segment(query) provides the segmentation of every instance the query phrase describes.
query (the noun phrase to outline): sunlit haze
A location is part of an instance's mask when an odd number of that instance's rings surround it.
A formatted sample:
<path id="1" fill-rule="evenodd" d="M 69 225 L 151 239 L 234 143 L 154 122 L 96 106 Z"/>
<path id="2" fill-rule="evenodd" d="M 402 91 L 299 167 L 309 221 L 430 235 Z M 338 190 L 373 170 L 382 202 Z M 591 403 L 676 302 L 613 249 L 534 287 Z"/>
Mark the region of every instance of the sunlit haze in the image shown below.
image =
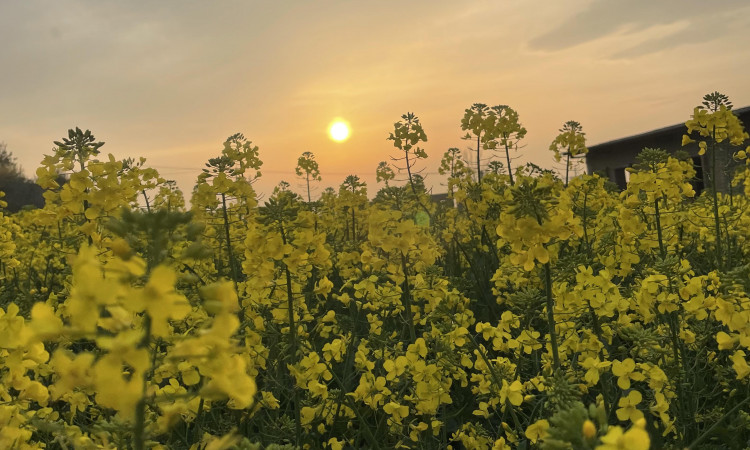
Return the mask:
<path id="1" fill-rule="evenodd" d="M 187 198 L 206 160 L 220 155 L 225 138 L 239 131 L 260 148 L 264 174 L 254 186 L 266 198 L 282 179 L 300 193 L 303 185 L 293 171 L 301 152 L 311 151 L 319 163 L 322 181 L 314 186 L 314 198 L 327 186 L 337 187 L 351 173 L 368 183 L 370 197 L 378 190 L 374 172 L 379 162 L 398 155 L 387 137 L 403 113 L 415 112 L 425 129 L 427 160 L 422 164 L 427 185 L 435 192 L 445 191 L 444 180 L 437 172 L 442 154 L 450 147 L 468 148 L 459 124 L 465 109 L 475 102 L 511 105 L 528 131 L 513 164 L 531 161 L 545 167 L 555 167 L 549 144 L 567 119 L 582 123 L 589 145 L 685 121 L 705 93 L 717 90 L 728 95 L 736 107 L 750 105 L 750 49 L 746 30 L 750 29 L 750 1 L 730 0 L 709 4 L 698 0 L 630 1 L 583 0 L 557 1 L 397 1 L 357 2 L 340 0 L 267 2 L 253 1 L 202 2 L 198 1 L 28 0 L 1 2 L 0 13 L 2 107 L 0 111 L 0 142 L 5 142 L 29 176 L 70 127 L 89 129 L 106 144 L 101 150 L 118 158 L 142 156 L 166 178 L 176 180 Z M 328 132 L 335 117 L 345 117 L 354 132 L 343 142 Z"/>
<path id="2" fill-rule="evenodd" d="M 331 137 L 334 141 L 340 142 L 346 140 L 349 136 L 350 132 L 348 124 L 345 121 L 338 120 L 333 122 L 329 129 L 329 133 Z"/>

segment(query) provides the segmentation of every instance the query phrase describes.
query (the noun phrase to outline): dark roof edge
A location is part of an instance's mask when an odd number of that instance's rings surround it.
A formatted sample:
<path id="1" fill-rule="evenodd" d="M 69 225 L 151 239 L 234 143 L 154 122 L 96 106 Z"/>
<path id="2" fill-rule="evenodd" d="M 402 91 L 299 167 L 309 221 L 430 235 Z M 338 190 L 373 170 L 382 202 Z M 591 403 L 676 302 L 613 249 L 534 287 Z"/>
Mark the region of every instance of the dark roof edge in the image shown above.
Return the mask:
<path id="1" fill-rule="evenodd" d="M 656 129 L 642 133 L 612 140 L 590 146 L 589 147 L 589 151 L 596 150 L 597 148 L 628 141 L 663 133 L 685 127 L 685 123 L 681 123 Z M 742 114 L 750 112 L 750 106 L 739 108 L 731 110 L 736 115 Z"/>

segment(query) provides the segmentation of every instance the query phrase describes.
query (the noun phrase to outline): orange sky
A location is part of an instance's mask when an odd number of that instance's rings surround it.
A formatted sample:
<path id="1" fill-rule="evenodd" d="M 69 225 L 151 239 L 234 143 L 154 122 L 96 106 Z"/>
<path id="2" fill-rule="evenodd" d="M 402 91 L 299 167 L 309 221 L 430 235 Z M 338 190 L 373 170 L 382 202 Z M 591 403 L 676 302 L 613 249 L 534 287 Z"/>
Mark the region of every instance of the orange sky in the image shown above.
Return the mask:
<path id="1" fill-rule="evenodd" d="M 417 113 L 427 134 L 425 174 L 435 193 L 443 190 L 436 168 L 447 147 L 466 147 L 459 124 L 465 108 L 476 102 L 511 105 L 529 131 L 515 163 L 533 162 L 553 168 L 549 144 L 566 120 L 579 120 L 592 144 L 685 121 L 705 93 L 717 90 L 728 95 L 737 107 L 750 105 L 750 54 L 747 32 L 750 27 L 750 2 L 733 0 L 711 3 L 689 0 L 448 1 L 202 1 L 26 0 L 0 4 L 0 93 L 0 135 L 29 175 L 69 127 L 87 128 L 107 144 L 101 150 L 119 157 L 143 156 L 167 178 L 177 180 L 187 197 L 205 161 L 220 154 L 223 140 L 239 131 L 258 146 L 265 165 L 256 189 L 267 196 L 279 181 L 286 180 L 301 193 L 301 184 L 293 174 L 297 157 L 306 150 L 315 153 L 323 178 L 316 193 L 328 186 L 337 187 L 348 173 L 358 175 L 369 184 L 370 196 L 378 189 L 373 176 L 377 163 L 397 154 L 387 138 L 402 113 Z M 352 137 L 344 143 L 334 143 L 325 135 L 328 124 L 337 115 L 351 122 Z"/>

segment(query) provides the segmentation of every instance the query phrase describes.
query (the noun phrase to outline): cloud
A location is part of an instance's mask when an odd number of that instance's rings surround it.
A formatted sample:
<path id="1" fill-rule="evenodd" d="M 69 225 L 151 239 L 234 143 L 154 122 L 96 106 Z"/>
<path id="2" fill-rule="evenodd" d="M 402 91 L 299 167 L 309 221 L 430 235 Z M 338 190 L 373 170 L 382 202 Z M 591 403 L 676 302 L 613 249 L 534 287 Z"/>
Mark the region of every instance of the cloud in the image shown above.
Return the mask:
<path id="1" fill-rule="evenodd" d="M 613 0 L 594 0 L 587 8 L 569 18 L 554 28 L 532 39 L 529 43 L 530 49 L 546 51 L 559 51 L 598 40 L 617 33 L 622 33 L 630 37 L 635 34 L 659 26 L 668 26 L 682 23 L 686 25 L 669 35 L 657 37 L 615 53 L 613 57 L 617 58 L 634 57 L 690 43 L 716 39 L 730 32 L 732 27 L 723 25 L 740 20 L 748 15 L 737 14 L 737 10 L 746 9 L 750 6 L 746 0 L 729 0 L 711 3 L 699 0 L 631 0 L 627 1 Z"/>

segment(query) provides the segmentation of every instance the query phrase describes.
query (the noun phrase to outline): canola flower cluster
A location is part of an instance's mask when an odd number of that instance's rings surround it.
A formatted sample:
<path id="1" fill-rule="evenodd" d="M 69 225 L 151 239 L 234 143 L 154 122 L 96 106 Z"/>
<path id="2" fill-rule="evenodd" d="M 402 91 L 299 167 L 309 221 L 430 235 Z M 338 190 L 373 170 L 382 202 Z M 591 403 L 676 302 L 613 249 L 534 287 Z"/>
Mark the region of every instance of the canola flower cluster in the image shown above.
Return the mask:
<path id="1" fill-rule="evenodd" d="M 313 203 L 282 186 L 261 206 L 250 183 L 262 174 L 258 148 L 240 134 L 228 138 L 219 157 L 210 159 L 194 190 L 189 212 L 179 190 L 140 160 L 97 159 L 102 145 L 89 132 L 75 129 L 36 171 L 47 201 L 45 208 L 0 216 L 0 448 L 302 448 L 509 449 L 516 448 L 641 449 L 721 444 L 741 448 L 750 438 L 750 256 L 748 199 L 744 193 L 695 192 L 693 163 L 657 149 L 645 149 L 622 193 L 595 174 L 564 180 L 533 167 L 484 173 L 480 180 L 452 149 L 445 153 L 441 169 L 450 188 L 451 203 L 433 204 L 418 179 L 405 187 L 389 186 L 393 173 L 383 164 L 377 170 L 385 185 L 371 202 L 365 186 L 354 175 Z M 694 131 L 702 152 L 731 151 L 738 161 L 749 161 L 741 146 L 748 137 L 728 107 L 695 109 L 682 144 L 690 145 Z M 477 138 L 477 150 L 510 149 L 526 134 L 512 108 L 477 106 L 467 110 L 463 123 Z M 569 121 L 551 147 L 557 155 L 576 156 L 587 151 L 580 124 Z M 309 183 L 320 179 L 314 155 L 305 153 L 296 172 Z M 749 164 L 738 171 L 734 183 L 748 189 Z M 421 124 L 407 143 L 413 147 L 427 139 Z"/>

